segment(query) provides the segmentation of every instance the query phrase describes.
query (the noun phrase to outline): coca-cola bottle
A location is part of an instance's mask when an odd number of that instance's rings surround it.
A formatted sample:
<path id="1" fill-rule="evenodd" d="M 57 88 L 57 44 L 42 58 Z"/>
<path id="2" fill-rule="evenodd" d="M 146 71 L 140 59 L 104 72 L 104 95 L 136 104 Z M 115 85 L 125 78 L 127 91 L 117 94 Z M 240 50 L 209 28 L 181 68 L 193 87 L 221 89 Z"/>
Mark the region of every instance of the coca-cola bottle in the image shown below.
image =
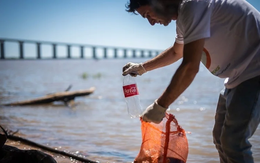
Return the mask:
<path id="1" fill-rule="evenodd" d="M 137 87 L 136 81 L 135 81 L 134 77 L 130 76 L 131 75 L 127 75 L 123 77 L 123 90 L 125 98 L 125 99 L 127 106 L 128 114 L 129 114 L 131 118 L 139 117 L 142 113 L 142 109 L 140 104 L 139 93 Z"/>

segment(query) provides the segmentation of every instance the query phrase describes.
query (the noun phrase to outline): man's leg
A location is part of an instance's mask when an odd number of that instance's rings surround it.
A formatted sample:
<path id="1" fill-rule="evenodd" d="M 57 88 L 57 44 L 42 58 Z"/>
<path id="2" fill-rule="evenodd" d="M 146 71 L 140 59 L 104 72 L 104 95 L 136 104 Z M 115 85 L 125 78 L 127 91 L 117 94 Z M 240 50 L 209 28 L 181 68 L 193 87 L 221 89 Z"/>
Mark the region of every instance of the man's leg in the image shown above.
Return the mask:
<path id="1" fill-rule="evenodd" d="M 220 143 L 223 151 L 227 157 L 227 163 L 253 163 L 254 161 L 252 155 L 250 142 L 248 140 L 254 133 L 258 126 L 260 119 L 260 76 L 253 78 L 248 80 L 242 83 L 233 89 L 228 90 L 227 94 L 226 105 L 227 110 L 226 111 L 225 119 L 220 138 Z"/>
<path id="2" fill-rule="evenodd" d="M 213 130 L 213 141 L 219 154 L 220 159 L 220 163 L 227 163 L 226 156 L 223 152 L 221 145 L 220 138 L 222 132 L 222 128 L 224 124 L 226 112 L 226 98 L 224 92 L 224 90 L 222 90 L 219 96 L 218 104 L 217 107 L 215 117 L 215 124 Z"/>

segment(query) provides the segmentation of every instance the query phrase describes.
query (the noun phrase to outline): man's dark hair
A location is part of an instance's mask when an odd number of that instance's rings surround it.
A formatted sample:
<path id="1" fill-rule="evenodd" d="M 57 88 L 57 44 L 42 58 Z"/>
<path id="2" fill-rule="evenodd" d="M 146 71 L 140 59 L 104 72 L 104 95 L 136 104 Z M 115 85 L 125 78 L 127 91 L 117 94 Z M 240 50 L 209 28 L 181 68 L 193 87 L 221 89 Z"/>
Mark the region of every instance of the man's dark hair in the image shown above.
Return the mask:
<path id="1" fill-rule="evenodd" d="M 129 1 L 126 5 L 126 10 L 127 12 L 131 12 L 135 14 L 137 14 L 136 11 L 139 7 L 147 5 L 151 5 L 151 6 L 155 12 L 159 15 L 163 17 L 171 18 L 174 15 L 178 15 L 178 10 L 180 3 L 184 0 L 129 0 Z"/>
<path id="2" fill-rule="evenodd" d="M 135 14 L 136 14 L 136 9 L 137 9 L 142 6 L 149 5 L 150 5 L 151 1 L 150 3 L 151 0 L 129 0 L 129 1 L 126 5 L 126 10 L 127 12 L 131 12 Z"/>

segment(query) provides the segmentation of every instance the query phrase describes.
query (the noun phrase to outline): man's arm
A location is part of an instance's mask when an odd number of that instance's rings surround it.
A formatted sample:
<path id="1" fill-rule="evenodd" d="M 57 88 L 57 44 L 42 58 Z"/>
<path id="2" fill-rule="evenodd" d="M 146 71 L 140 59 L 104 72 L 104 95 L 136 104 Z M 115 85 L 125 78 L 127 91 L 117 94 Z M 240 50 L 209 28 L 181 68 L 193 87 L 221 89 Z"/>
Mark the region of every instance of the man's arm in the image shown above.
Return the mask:
<path id="1" fill-rule="evenodd" d="M 146 71 L 151 71 L 151 70 L 166 66 L 171 64 L 177 61 L 181 58 L 182 58 L 183 54 L 183 44 L 179 44 L 175 42 L 173 46 L 167 49 L 161 53 L 157 56 L 150 60 L 146 61 L 143 65 Z"/>
<path id="2" fill-rule="evenodd" d="M 174 45 L 161 53 L 157 56 L 152 59 L 145 62 L 144 64 L 140 63 L 132 63 L 130 62 L 126 64 L 123 68 L 123 72 L 122 75 L 124 76 L 129 74 L 132 76 L 142 75 L 144 73 L 151 70 L 166 66 L 175 62 L 180 59 L 183 55 L 183 44 L 174 43 Z"/>
<path id="3" fill-rule="evenodd" d="M 183 58 L 183 60 L 181 64 L 175 73 L 169 85 L 162 95 L 159 97 L 157 101 L 159 105 L 165 108 L 168 108 L 170 104 L 171 104 L 179 97 L 181 93 L 183 93 L 186 88 L 190 85 L 199 70 L 199 67 L 202 53 L 204 45 L 205 39 L 200 39 L 184 45 Z"/>

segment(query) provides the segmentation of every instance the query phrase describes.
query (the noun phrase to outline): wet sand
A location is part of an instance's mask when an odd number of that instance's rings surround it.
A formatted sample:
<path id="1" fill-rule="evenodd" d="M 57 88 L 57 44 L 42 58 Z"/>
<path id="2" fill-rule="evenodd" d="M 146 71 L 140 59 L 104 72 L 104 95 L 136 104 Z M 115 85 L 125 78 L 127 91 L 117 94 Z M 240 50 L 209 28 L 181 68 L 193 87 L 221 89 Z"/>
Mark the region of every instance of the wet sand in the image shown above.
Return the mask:
<path id="1" fill-rule="evenodd" d="M 24 144 L 20 142 L 10 140 L 6 140 L 8 141 L 4 144 L 7 145 L 11 146 L 16 147 L 22 150 L 39 150 L 53 157 L 57 162 L 58 163 L 68 163 L 72 162 L 74 163 L 78 162 L 76 163 L 82 163 L 80 162 L 75 160 L 71 160 L 70 158 L 63 156 L 57 154 L 42 150 L 38 148 Z"/>

